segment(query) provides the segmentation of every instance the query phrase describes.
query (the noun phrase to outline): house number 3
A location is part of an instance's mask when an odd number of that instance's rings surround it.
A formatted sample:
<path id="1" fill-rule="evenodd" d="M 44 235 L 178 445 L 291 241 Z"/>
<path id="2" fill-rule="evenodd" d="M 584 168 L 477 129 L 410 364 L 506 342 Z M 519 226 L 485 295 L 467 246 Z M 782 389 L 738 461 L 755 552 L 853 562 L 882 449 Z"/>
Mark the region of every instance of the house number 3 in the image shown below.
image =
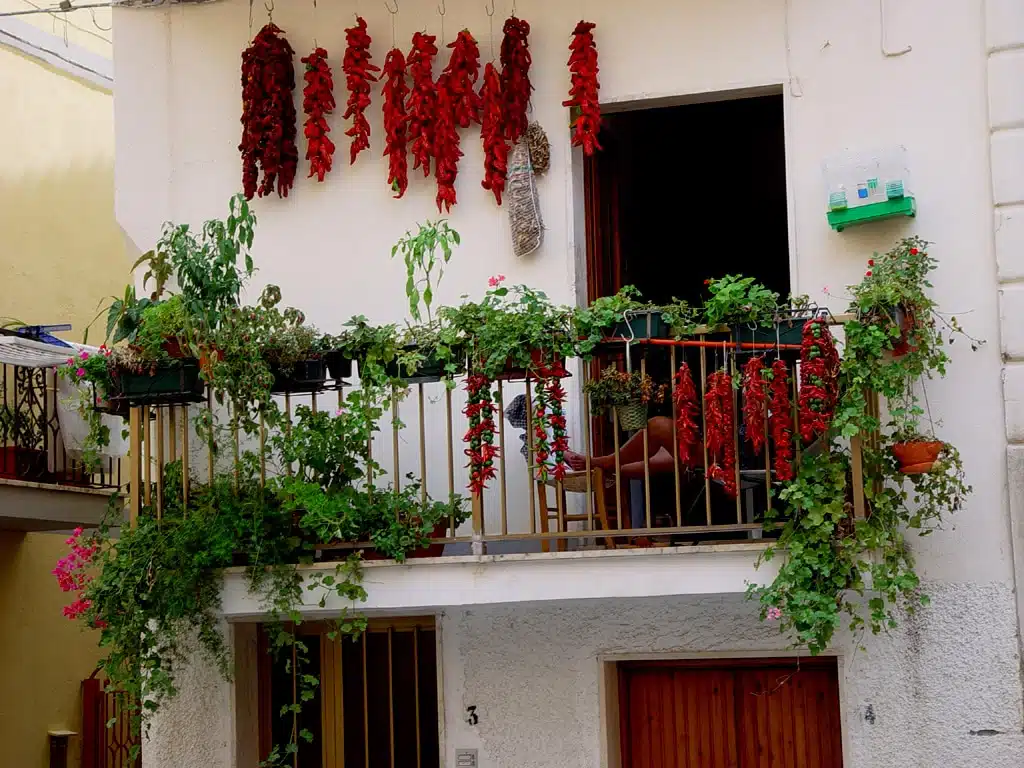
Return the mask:
<path id="1" fill-rule="evenodd" d="M 466 720 L 469 725 L 474 726 L 479 723 L 479 718 L 476 711 L 477 707 L 475 705 L 467 707 L 467 716 Z"/>

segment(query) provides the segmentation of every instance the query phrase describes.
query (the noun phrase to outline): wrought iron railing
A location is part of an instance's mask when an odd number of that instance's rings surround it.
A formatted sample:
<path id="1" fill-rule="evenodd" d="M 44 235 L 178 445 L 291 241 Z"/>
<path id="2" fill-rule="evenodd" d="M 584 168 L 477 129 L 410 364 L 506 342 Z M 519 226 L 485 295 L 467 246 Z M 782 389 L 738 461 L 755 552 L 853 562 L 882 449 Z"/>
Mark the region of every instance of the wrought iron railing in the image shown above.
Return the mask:
<path id="1" fill-rule="evenodd" d="M 700 442 L 698 462 L 683 466 L 674 427 L 678 414 L 672 398 L 644 428 L 625 434 L 617 408 L 602 418 L 595 416 L 582 385 L 597 372 L 598 363 L 577 361 L 569 385 L 569 421 L 576 466 L 562 478 L 539 479 L 531 419 L 537 391 L 537 379 L 493 382 L 497 415 L 495 475 L 483 492 L 469 493 L 462 438 L 467 429 L 464 391 L 437 381 L 410 381 L 406 389 L 394 389 L 390 413 L 371 442 L 370 454 L 387 469 L 387 480 L 399 486 L 410 469 L 425 498 L 448 498 L 461 492 L 471 499 L 472 516 L 436 539 L 446 554 L 499 553 L 587 547 L 648 546 L 761 537 L 765 512 L 778 502 L 779 476 L 774 466 L 771 439 L 755 454 L 741 435 L 742 396 L 738 387 L 732 390 L 732 447 L 736 459 L 731 483 L 711 476 L 707 441 Z M 211 401 L 199 404 L 134 406 L 131 410 L 130 487 L 143 491 L 130 497 L 131 516 L 150 509 L 160 516 L 166 490 L 164 465 L 181 461 L 179 498 L 188 499 L 190 485 L 214 474 L 217 464 L 252 448 L 261 454 L 261 476 L 287 469 L 268 467 L 269 434 L 261 427 L 256 446 L 235 435 L 233 450 L 213 451 L 191 426 L 203 410 L 210 412 L 198 420 L 226 421 L 226 414 Z M 823 444 L 802 444 L 796 405 L 800 394 L 800 343 L 737 341 L 743 336 L 708 332 L 682 340 L 652 340 L 625 345 L 612 340 L 608 359 L 620 365 L 634 365 L 667 383 L 683 361 L 690 367 L 699 399 L 701 435 L 707 432 L 706 396 L 709 373 L 722 367 L 735 375 L 751 354 L 784 360 L 790 377 L 795 462 L 804 450 L 828 450 Z M 279 398 L 286 430 L 299 404 L 314 410 L 345 408 L 345 381 L 319 392 L 283 395 Z M 860 478 L 860 439 L 851 441 L 854 481 L 851 503 L 858 518 L 868 513 Z M 323 542 L 322 553 L 368 546 L 368 542 Z M 519 398 L 525 420 L 514 427 L 504 412 Z"/>
<path id="2" fill-rule="evenodd" d="M 67 450 L 62 429 L 55 371 L 48 367 L 34 367 L 0 364 L 0 479 L 25 481 L 53 485 L 108 489 L 120 488 L 121 482 L 121 461 L 115 458 L 103 458 L 95 466 L 88 466 L 72 451 Z"/>

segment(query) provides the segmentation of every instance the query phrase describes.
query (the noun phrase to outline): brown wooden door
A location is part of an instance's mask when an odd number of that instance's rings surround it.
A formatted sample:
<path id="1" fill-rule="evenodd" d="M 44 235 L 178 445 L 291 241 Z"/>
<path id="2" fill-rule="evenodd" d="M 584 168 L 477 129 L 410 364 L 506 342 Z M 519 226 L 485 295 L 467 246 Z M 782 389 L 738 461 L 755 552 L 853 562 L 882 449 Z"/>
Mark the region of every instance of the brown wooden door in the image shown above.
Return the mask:
<path id="1" fill-rule="evenodd" d="M 699 666 L 687 663 L 624 664 L 620 671 L 622 768 L 842 768 L 837 670 L 833 660 L 796 665 L 783 661 L 752 662 L 747 665 Z"/>

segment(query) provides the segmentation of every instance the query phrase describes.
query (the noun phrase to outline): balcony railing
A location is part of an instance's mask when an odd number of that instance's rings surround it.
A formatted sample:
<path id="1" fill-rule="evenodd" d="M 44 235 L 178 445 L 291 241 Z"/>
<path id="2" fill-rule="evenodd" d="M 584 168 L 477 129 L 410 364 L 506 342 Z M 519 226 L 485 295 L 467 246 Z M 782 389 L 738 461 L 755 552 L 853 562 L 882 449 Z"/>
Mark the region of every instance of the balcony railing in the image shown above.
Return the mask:
<path id="1" fill-rule="evenodd" d="M 777 501 L 778 481 L 771 438 L 755 454 L 742 432 L 743 394 L 738 386 L 731 388 L 731 448 L 736 460 L 727 479 L 720 468 L 712 473 L 708 442 L 700 437 L 696 461 L 682 462 L 675 426 L 679 414 L 673 397 L 641 428 L 626 433 L 619 408 L 597 417 L 582 386 L 599 370 L 596 362 L 571 361 L 572 377 L 567 380 L 569 433 L 575 466 L 562 478 L 540 472 L 532 424 L 538 380 L 494 381 L 496 473 L 483 492 L 468 492 L 470 473 L 465 465 L 463 438 L 468 426 L 463 388 L 435 380 L 411 380 L 392 390 L 391 406 L 370 443 L 369 454 L 386 469 L 387 478 L 370 478 L 370 483 L 420 482 L 423 499 L 467 495 L 472 515 L 459 526 L 451 519 L 446 533 L 436 532 L 435 546 L 413 556 L 448 554 L 497 554 L 586 547 L 652 546 L 761 538 L 765 512 Z M 264 424 L 249 442 L 235 432 L 230 451 L 217 450 L 191 426 L 198 420 L 226 424 L 228 413 L 209 398 L 206 403 L 134 405 L 130 411 L 130 487 L 129 516 L 152 512 L 160 516 L 170 493 L 187 502 L 191 487 L 222 470 L 224 461 L 234 461 L 248 449 L 259 455 L 260 479 L 292 472 L 290 467 L 276 465 L 269 449 L 273 434 Z M 708 413 L 705 402 L 709 378 L 715 370 L 726 370 L 739 382 L 741 366 L 755 354 L 784 361 L 789 375 L 794 467 L 803 451 L 825 450 L 818 443 L 802 444 L 796 405 L 800 395 L 800 343 L 760 343 L 708 330 L 681 341 L 655 340 L 630 344 L 611 342 L 605 363 L 636 367 L 667 385 L 684 361 L 692 373 L 699 410 L 696 420 L 701 436 L 707 435 Z M 345 409 L 347 381 L 338 380 L 316 392 L 279 395 L 285 431 L 301 404 L 315 411 Z M 860 474 L 860 439 L 852 440 L 854 483 L 852 502 L 857 518 L 867 514 Z M 369 542 L 323 542 L 319 548 L 323 557 L 339 556 L 355 548 L 369 548 Z M 181 462 L 180 488 L 167 489 L 164 469 L 170 462 Z"/>
<path id="2" fill-rule="evenodd" d="M 6 480 L 94 489 L 118 489 L 121 485 L 120 460 L 112 457 L 101 459 L 96 465 L 87 466 L 75 452 L 67 449 L 62 419 L 74 418 L 73 409 L 61 407 L 55 371 L 49 366 L 36 367 L 0 364 L 0 482 Z"/>

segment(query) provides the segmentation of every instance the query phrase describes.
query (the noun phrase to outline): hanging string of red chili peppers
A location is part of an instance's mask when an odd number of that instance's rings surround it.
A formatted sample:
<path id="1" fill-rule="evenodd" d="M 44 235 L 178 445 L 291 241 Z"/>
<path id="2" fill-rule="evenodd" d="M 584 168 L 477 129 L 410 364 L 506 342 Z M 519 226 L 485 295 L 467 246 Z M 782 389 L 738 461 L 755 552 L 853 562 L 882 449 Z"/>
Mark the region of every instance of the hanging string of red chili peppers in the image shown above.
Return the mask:
<path id="1" fill-rule="evenodd" d="M 679 459 L 683 466 L 692 468 L 699 467 L 700 431 L 697 422 L 699 407 L 695 385 L 688 365 L 683 362 L 674 377 L 673 400 L 676 412 L 676 435 Z"/>
<path id="2" fill-rule="evenodd" d="M 433 57 L 438 53 L 435 36 L 417 32 L 412 37 L 412 48 L 407 59 L 408 73 L 412 81 L 412 86 L 407 103 L 408 125 L 408 135 L 413 162 L 413 170 L 422 168 L 424 177 L 429 177 L 431 170 L 431 159 L 434 149 L 434 124 L 437 96 L 437 91 L 432 74 Z"/>
<path id="3" fill-rule="evenodd" d="M 792 427 L 792 409 L 790 395 L 789 375 L 786 364 L 782 359 L 776 359 L 770 368 L 769 399 L 769 426 L 774 449 L 773 460 L 773 467 L 776 481 L 785 482 L 792 480 L 794 476 L 792 460 L 794 453 Z"/>
<path id="4" fill-rule="evenodd" d="M 539 440 L 545 444 L 545 459 L 551 458 L 553 466 L 552 475 L 557 480 L 563 480 L 569 468 L 565 458 L 565 452 L 569 450 L 569 445 L 564 405 L 566 394 L 560 380 L 568 374 L 560 361 L 556 361 L 551 368 L 545 368 L 540 371 L 540 385 L 538 389 L 538 405 L 535 422 L 541 426 L 537 429 Z M 538 461 L 538 478 L 547 481 L 548 463 Z M 543 428 L 545 424 L 551 431 L 551 440 L 548 446 L 546 432 Z"/>
<path id="5" fill-rule="evenodd" d="M 303 93 L 303 110 L 306 117 L 304 132 L 307 143 L 306 158 L 310 163 L 309 177 L 316 175 L 319 182 L 323 182 L 326 175 L 332 168 L 335 145 L 327 135 L 330 131 L 326 118 L 336 106 L 333 90 L 334 86 L 332 72 L 327 60 L 328 54 L 324 48 L 318 47 L 301 61 L 305 66 L 304 80 L 306 84 Z"/>
<path id="6" fill-rule="evenodd" d="M 452 104 L 455 122 L 462 128 L 467 128 L 473 123 L 480 123 L 481 99 L 474 89 L 480 73 L 480 51 L 477 43 L 469 31 L 465 29 L 459 32 L 455 40 L 447 46 L 452 52 L 449 62 L 444 71 L 445 80 Z"/>
<path id="7" fill-rule="evenodd" d="M 492 192 L 498 205 L 502 205 L 502 197 L 506 184 L 509 147 L 504 135 L 503 112 L 501 85 L 497 71 L 492 62 L 485 66 L 480 94 L 482 105 L 482 121 L 481 136 L 484 154 L 484 177 L 481 183 L 483 188 Z"/>
<path id="8" fill-rule="evenodd" d="M 494 412 L 490 380 L 482 374 L 472 374 L 466 379 L 467 404 L 462 412 L 469 418 L 469 428 L 463 439 L 468 445 L 464 452 L 469 460 L 467 466 L 470 472 L 469 490 L 474 494 L 481 494 L 486 487 L 487 482 L 495 477 L 494 459 L 498 456 L 498 450 L 493 444 L 495 431 Z"/>
<path id="9" fill-rule="evenodd" d="M 434 173 L 437 186 L 436 202 L 439 213 L 443 209 L 448 213 L 457 202 L 455 183 L 458 172 L 458 161 L 463 155 L 460 146 L 460 139 L 455 122 L 455 112 L 452 94 L 447 82 L 448 75 L 442 74 L 437 83 L 437 96 L 434 129 Z"/>
<path id="10" fill-rule="evenodd" d="M 589 156 L 601 148 L 597 138 L 600 128 L 600 109 L 598 97 L 599 86 L 598 75 L 599 70 L 597 50 L 592 31 L 597 25 L 581 20 L 576 26 L 570 46 L 571 53 L 568 63 L 571 74 L 570 98 L 563 102 L 563 106 L 578 110 L 573 126 L 572 145 L 583 147 L 585 155 Z"/>
<path id="11" fill-rule="evenodd" d="M 808 442 L 825 433 L 831 421 L 838 396 L 838 377 L 840 361 L 831 332 L 826 322 L 820 319 L 811 319 L 804 325 L 801 347 L 799 410 L 799 426 L 802 439 Z"/>
<path id="12" fill-rule="evenodd" d="M 711 465 L 708 469 L 709 477 L 721 482 L 727 496 L 734 499 L 737 494 L 737 486 L 735 474 L 736 458 L 733 437 L 734 412 L 732 382 L 732 376 L 724 370 L 713 372 L 708 380 L 708 388 L 705 396 L 706 444 Z"/>
<path id="13" fill-rule="evenodd" d="M 241 79 L 242 89 L 242 135 L 239 149 L 241 153 L 243 191 L 246 199 L 268 196 L 276 190 L 279 196 L 286 197 L 294 184 L 298 161 L 296 113 L 293 97 L 295 79 L 293 63 L 294 51 L 277 25 L 270 23 L 262 28 L 242 55 Z M 262 182 L 258 181 L 260 169 L 263 174 Z"/>
<path id="14" fill-rule="evenodd" d="M 384 156 L 389 157 L 389 169 L 388 182 L 398 199 L 403 197 L 408 187 L 408 163 L 407 154 L 408 120 L 405 101 L 410 90 L 406 82 L 406 60 L 401 50 L 394 48 L 386 56 L 383 71 L 385 82 L 383 89 L 383 125 L 385 136 Z"/>
<path id="15" fill-rule="evenodd" d="M 350 146 L 350 163 L 354 163 L 359 152 L 369 148 L 370 126 L 365 114 L 366 109 L 370 106 L 371 83 L 376 82 L 378 78 L 373 72 L 379 72 L 380 68 L 370 62 L 371 56 L 370 52 L 371 38 L 367 33 L 367 25 L 363 17 L 356 17 L 356 26 L 345 29 L 347 45 L 343 62 L 343 70 L 346 76 L 349 95 L 344 119 L 352 118 L 352 125 L 345 134 L 353 139 Z"/>
<path id="16" fill-rule="evenodd" d="M 532 57 L 529 51 L 528 37 L 530 32 L 530 23 L 512 16 L 504 22 L 503 37 L 500 49 L 501 72 L 500 77 L 500 88 L 504 103 L 504 128 L 506 138 L 514 145 L 525 132 L 528 126 L 527 112 L 532 90 L 529 75 Z"/>
<path id="17" fill-rule="evenodd" d="M 760 454 L 764 447 L 767 437 L 767 407 L 766 384 L 763 377 L 764 361 L 762 357 L 754 356 L 744 365 L 742 382 L 743 388 L 743 403 L 742 408 L 745 437 L 752 447 L 755 453 Z"/>

